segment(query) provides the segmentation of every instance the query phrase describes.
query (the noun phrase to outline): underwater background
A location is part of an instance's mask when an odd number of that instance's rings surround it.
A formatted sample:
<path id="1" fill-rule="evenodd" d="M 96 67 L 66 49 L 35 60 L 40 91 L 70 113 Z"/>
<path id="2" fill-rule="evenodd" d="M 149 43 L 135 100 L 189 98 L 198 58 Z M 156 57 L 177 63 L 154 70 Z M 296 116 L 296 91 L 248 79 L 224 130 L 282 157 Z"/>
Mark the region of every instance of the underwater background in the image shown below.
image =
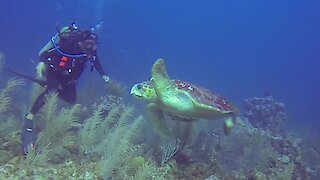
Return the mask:
<path id="1" fill-rule="evenodd" d="M 56 28 L 75 22 L 81 28 L 96 28 L 99 37 L 98 54 L 106 72 L 110 77 L 123 83 L 128 87 L 126 94 L 129 102 L 133 104 L 138 103 L 128 96 L 131 85 L 151 78 L 151 67 L 155 60 L 161 57 L 165 59 L 169 73 L 172 78 L 181 79 L 217 92 L 237 106 L 242 113 L 244 109 L 244 100 L 249 98 L 271 96 L 277 101 L 285 104 L 288 120 L 285 124 L 286 130 L 297 138 L 320 137 L 320 113 L 319 109 L 320 93 L 320 22 L 320 1 L 312 0 L 301 1 L 295 0 L 262 0 L 258 1 L 252 0 L 203 0 L 199 1 L 189 0 L 156 0 L 152 1 L 136 0 L 74 0 L 64 1 L 60 0 L 44 1 L 36 0 L 32 1 L 2 0 L 0 8 L 0 49 L 6 56 L 6 65 L 24 74 L 33 74 L 38 60 L 38 52 L 53 35 L 57 32 Z M 2 88 L 12 75 L 7 73 L 3 72 L 0 79 Z M 138 104 L 138 111 L 144 112 L 143 105 Z M 16 97 L 28 99 L 28 93 Z M 32 84 L 26 80 L 28 88 Z M 96 86 L 103 86 L 99 81 Z M 79 85 L 79 88 L 90 88 Z"/>

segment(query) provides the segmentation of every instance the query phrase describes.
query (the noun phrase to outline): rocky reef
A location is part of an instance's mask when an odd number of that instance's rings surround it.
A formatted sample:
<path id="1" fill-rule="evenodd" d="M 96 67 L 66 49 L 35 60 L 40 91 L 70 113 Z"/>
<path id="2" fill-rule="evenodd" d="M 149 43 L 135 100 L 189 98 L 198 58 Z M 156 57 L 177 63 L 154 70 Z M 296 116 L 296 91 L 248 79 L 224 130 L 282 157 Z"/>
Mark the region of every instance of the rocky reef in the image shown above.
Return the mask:
<path id="1" fill-rule="evenodd" d="M 109 95 L 100 97 L 91 106 L 79 105 L 69 108 L 56 109 L 47 108 L 48 112 L 53 112 L 50 121 L 45 121 L 44 124 L 49 123 L 51 128 L 59 128 L 61 131 L 48 131 L 40 126 L 42 140 L 39 149 L 32 151 L 26 156 L 21 154 L 19 137 L 21 122 L 12 115 L 17 109 L 9 104 L 15 102 L 9 91 L 1 89 L 0 94 L 5 92 L 1 100 L 8 100 L 5 111 L 0 111 L 1 142 L 3 145 L 0 149 L 0 177 L 4 179 L 126 179 L 146 179 L 221 180 L 246 179 L 255 180 L 280 179 L 309 179 L 317 176 L 318 164 L 316 157 L 320 160 L 317 149 L 302 149 L 302 141 L 286 131 L 283 125 L 288 119 L 285 105 L 276 101 L 271 97 L 245 99 L 243 116 L 238 117 L 231 135 L 225 136 L 223 132 L 223 122 L 219 121 L 201 120 L 193 122 L 185 128 L 187 122 L 177 122 L 171 123 L 185 133 L 180 136 L 181 140 L 175 140 L 166 144 L 151 130 L 150 124 L 143 120 L 144 109 L 134 110 L 125 105 L 128 101 L 119 96 Z M 309 168 L 312 163 L 316 168 Z M 64 152 L 56 150 L 63 148 Z M 70 120 L 72 124 L 64 122 Z M 309 164 L 304 161 L 309 160 Z"/>
<path id="2" fill-rule="evenodd" d="M 283 126 L 284 124 L 288 119 L 288 117 L 286 111 L 286 107 L 284 103 L 276 102 L 272 96 L 267 96 L 265 97 L 257 97 L 245 99 L 244 106 L 244 111 L 245 109 L 244 115 L 254 127 L 263 129 L 269 131 L 273 133 L 279 133 L 283 130 Z"/>

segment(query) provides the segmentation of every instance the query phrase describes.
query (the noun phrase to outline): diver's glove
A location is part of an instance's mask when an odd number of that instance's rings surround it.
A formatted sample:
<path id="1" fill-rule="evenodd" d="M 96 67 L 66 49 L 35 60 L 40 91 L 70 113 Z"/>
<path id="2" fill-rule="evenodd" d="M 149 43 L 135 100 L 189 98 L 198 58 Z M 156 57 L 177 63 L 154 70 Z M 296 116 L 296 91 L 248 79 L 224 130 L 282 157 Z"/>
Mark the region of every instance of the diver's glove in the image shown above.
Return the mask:
<path id="1" fill-rule="evenodd" d="M 37 66 L 36 67 L 36 72 L 38 77 L 43 77 L 44 75 L 45 70 L 45 66 L 44 62 L 39 62 Z"/>
<path id="2" fill-rule="evenodd" d="M 29 117 L 34 115 L 32 115 L 28 114 L 24 120 L 24 123 L 21 135 L 22 149 L 24 154 L 27 154 L 29 148 L 34 148 L 34 146 L 36 138 L 35 133 L 33 131 L 33 120 L 32 122 L 33 117 L 31 118 Z"/>
<path id="3" fill-rule="evenodd" d="M 110 77 L 106 75 L 103 75 L 102 78 L 106 84 L 107 83 L 110 81 Z"/>

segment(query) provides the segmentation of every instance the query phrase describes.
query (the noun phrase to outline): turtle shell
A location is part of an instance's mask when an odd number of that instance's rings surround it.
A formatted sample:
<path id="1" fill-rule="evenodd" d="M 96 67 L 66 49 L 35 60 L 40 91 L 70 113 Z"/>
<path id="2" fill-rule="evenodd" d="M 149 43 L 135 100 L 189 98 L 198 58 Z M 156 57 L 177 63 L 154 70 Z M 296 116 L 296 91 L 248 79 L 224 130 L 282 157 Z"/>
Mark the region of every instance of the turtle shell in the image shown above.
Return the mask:
<path id="1" fill-rule="evenodd" d="M 217 94 L 210 91 L 204 88 L 200 87 L 194 85 L 181 80 L 173 80 L 174 85 L 178 88 L 177 89 L 183 92 L 187 93 L 192 97 L 195 102 L 214 108 L 222 112 L 233 112 L 237 113 L 240 111 L 230 103 L 223 98 Z"/>

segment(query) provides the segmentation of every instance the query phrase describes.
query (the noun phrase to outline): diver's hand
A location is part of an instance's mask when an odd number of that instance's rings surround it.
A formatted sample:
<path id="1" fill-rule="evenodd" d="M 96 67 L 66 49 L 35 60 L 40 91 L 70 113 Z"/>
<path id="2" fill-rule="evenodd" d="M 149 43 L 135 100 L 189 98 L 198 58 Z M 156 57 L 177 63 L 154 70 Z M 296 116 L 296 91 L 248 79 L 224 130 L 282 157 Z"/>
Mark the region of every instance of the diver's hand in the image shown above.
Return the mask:
<path id="1" fill-rule="evenodd" d="M 105 75 L 103 75 L 102 78 L 106 84 L 107 83 L 111 80 L 110 79 L 109 76 Z"/>
<path id="2" fill-rule="evenodd" d="M 45 66 L 44 62 L 39 62 L 37 66 L 36 67 L 36 72 L 38 77 L 43 77 L 44 75 L 45 70 Z"/>

